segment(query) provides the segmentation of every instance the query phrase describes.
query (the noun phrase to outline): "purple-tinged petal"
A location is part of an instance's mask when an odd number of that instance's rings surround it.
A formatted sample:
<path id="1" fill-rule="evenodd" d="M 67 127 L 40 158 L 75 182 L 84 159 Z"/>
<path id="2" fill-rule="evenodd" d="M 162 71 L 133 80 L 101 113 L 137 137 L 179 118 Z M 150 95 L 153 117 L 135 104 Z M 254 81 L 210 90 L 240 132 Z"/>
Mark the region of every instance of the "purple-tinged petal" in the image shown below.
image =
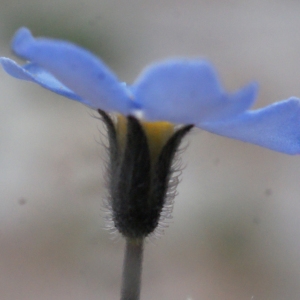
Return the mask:
<path id="1" fill-rule="evenodd" d="M 126 115 L 128 114 L 131 108 L 132 104 L 129 91 L 105 65 L 101 60 L 89 52 L 71 43 L 63 41 L 43 38 L 34 39 L 29 30 L 25 28 L 20 28 L 14 36 L 12 43 L 12 48 L 16 54 L 36 64 L 50 73 L 59 81 L 83 99 L 92 107 L 108 111 L 117 111 Z"/>
<path id="2" fill-rule="evenodd" d="M 252 82 L 232 94 L 227 95 L 224 100 L 220 105 L 216 105 L 214 109 L 213 114 L 209 117 L 209 121 L 214 120 L 220 120 L 234 117 L 250 108 L 256 100 L 258 92 L 258 85 L 256 82 Z"/>
<path id="3" fill-rule="evenodd" d="M 230 120 L 218 122 L 209 122 L 199 123 L 197 126 L 210 132 L 231 138 L 258 145 L 272 150 L 289 154 L 300 154 L 300 99 L 296 98 L 290 98 L 290 99 L 275 103 L 264 108 L 251 111 L 247 111 Z"/>
<path id="4" fill-rule="evenodd" d="M 217 75 L 212 65 L 208 62 L 204 60 L 194 60 L 180 59 L 178 60 L 171 60 L 161 63 L 153 65 L 146 69 L 132 87 L 135 102 L 147 120 L 165 120 L 176 123 L 194 124 L 204 121 L 209 121 L 231 117 L 244 111 L 252 105 L 255 99 L 257 91 L 257 85 L 253 83 L 245 87 L 233 95 L 228 95 L 222 88 Z"/>
<path id="5" fill-rule="evenodd" d="M 30 63 L 23 66 L 20 66 L 11 59 L 2 57 L 0 58 L 0 62 L 7 73 L 15 78 L 30 81 L 36 83 L 45 88 L 60 95 L 64 96 L 73 100 L 79 101 L 87 105 L 90 105 L 87 103 L 76 94 L 61 83 L 57 79 L 47 72 L 38 66 L 34 64 Z"/>

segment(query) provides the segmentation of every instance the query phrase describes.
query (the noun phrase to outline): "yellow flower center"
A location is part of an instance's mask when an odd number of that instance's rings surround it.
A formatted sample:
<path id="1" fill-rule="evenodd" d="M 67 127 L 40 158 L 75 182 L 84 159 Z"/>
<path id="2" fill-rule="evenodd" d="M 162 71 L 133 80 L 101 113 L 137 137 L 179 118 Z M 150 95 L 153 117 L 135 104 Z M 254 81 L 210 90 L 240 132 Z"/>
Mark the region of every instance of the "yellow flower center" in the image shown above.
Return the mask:
<path id="1" fill-rule="evenodd" d="M 147 138 L 150 153 L 153 160 L 154 161 L 157 159 L 163 147 L 171 136 L 174 134 L 174 124 L 165 121 L 151 122 L 139 121 L 144 131 Z M 124 149 L 126 143 L 127 125 L 127 118 L 122 115 L 118 115 L 116 123 L 116 129 L 118 141 L 121 149 Z"/>
<path id="2" fill-rule="evenodd" d="M 144 130 L 148 140 L 149 149 L 151 154 L 152 159 L 156 159 L 159 155 L 163 147 L 172 135 L 173 135 L 174 131 L 174 125 L 171 123 L 163 121 L 159 121 L 161 122 L 141 122 L 141 124 Z"/>

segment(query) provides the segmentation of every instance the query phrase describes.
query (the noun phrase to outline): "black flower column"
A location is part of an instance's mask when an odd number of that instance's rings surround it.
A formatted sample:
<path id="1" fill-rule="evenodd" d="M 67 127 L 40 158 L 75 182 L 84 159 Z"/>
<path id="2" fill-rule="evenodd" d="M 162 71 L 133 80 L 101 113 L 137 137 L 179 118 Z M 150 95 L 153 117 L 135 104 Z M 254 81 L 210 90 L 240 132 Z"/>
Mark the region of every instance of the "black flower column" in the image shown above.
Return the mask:
<path id="1" fill-rule="evenodd" d="M 164 206 L 175 194 L 175 188 L 171 181 L 174 170 L 175 155 L 183 138 L 193 126 L 189 125 L 176 130 L 172 124 L 165 122 L 142 122 L 135 118 L 119 116 L 116 121 L 103 111 L 98 110 L 108 130 L 110 160 L 108 169 L 109 183 L 109 196 L 108 203 L 111 211 L 113 224 L 126 240 L 126 246 L 123 270 L 123 279 L 121 291 L 121 300 L 140 300 L 140 295 L 143 249 L 144 239 L 153 233 L 161 220 L 165 217 L 166 210 Z"/>

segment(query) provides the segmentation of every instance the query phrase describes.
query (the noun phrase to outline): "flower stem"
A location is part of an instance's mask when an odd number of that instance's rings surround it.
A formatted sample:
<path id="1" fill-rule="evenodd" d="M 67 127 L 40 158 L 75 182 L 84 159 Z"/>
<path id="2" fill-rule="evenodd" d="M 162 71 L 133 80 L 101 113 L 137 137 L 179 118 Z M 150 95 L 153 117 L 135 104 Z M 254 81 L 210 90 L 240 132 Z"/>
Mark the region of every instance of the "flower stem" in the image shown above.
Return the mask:
<path id="1" fill-rule="evenodd" d="M 124 261 L 122 279 L 121 300 L 140 300 L 141 280 L 142 269 L 143 253 L 143 245 L 144 239 L 135 240 L 126 238 L 126 244 Z"/>

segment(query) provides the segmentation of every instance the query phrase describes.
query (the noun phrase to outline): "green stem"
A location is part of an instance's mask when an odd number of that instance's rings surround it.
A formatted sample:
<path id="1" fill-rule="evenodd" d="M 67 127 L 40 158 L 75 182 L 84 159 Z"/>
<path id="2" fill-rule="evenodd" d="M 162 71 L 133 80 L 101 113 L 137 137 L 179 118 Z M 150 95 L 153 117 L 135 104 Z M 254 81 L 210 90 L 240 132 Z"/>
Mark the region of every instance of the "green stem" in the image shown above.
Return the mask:
<path id="1" fill-rule="evenodd" d="M 139 240 L 126 239 L 126 245 L 124 261 L 122 279 L 121 300 L 140 300 L 141 280 L 142 269 L 143 253 L 143 239 Z"/>

